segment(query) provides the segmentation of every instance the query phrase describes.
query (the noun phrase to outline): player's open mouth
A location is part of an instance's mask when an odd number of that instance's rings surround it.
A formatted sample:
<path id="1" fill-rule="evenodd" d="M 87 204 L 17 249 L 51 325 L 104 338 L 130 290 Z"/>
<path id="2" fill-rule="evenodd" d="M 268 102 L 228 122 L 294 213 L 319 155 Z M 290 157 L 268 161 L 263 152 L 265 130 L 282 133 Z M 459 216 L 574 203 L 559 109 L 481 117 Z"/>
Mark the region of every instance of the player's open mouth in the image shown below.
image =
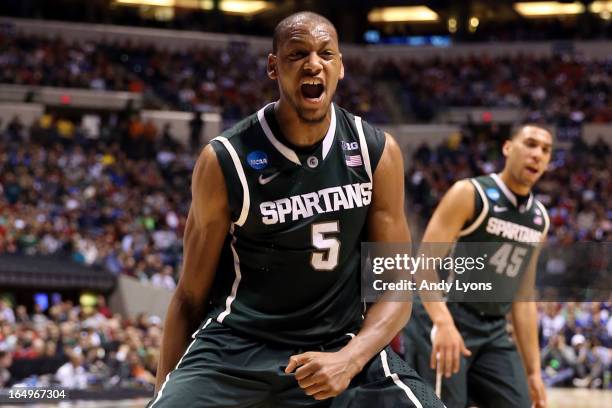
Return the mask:
<path id="1" fill-rule="evenodd" d="M 527 166 L 526 169 L 529 173 L 534 174 L 534 175 L 538 173 L 538 169 L 535 167 Z"/>
<path id="2" fill-rule="evenodd" d="M 304 99 L 309 102 L 313 103 L 317 103 L 321 101 L 324 93 L 325 89 L 322 83 L 303 83 L 300 87 L 301 93 Z"/>

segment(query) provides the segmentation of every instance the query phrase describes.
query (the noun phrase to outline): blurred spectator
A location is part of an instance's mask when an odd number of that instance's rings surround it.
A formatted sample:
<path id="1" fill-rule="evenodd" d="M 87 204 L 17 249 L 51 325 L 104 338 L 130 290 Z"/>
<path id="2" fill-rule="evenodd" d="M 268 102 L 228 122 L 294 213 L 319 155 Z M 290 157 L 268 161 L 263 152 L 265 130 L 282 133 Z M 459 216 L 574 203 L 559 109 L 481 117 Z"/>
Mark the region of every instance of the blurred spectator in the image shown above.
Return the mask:
<path id="1" fill-rule="evenodd" d="M 100 295 L 97 298 L 97 302 L 96 306 L 97 308 L 97 312 L 103 316 L 108 319 L 112 317 L 112 313 L 111 311 L 106 304 L 106 300 L 104 296 Z"/>
<path id="2" fill-rule="evenodd" d="M 151 283 L 156 286 L 164 288 L 169 290 L 173 290 L 176 288 L 176 284 L 172 276 L 172 266 L 166 265 L 161 272 L 154 274 L 151 279 Z"/>
<path id="3" fill-rule="evenodd" d="M 604 371 L 604 366 L 600 355 L 595 350 L 590 339 L 586 339 L 581 335 L 576 335 L 571 343 L 578 349 L 578 354 L 576 364 L 577 378 L 573 379 L 573 384 L 578 387 L 583 388 L 589 387 L 592 388 L 599 388 L 602 384 L 602 378 Z"/>
<path id="4" fill-rule="evenodd" d="M 561 385 L 567 385 L 568 381 L 574 377 L 574 368 L 576 364 L 576 356 L 573 348 L 567 345 L 564 336 L 555 334 L 549 338 L 547 346 L 542 350 L 541 354 L 543 371 L 542 375 L 545 385 L 549 387 Z"/>
<path id="5" fill-rule="evenodd" d="M 128 356 L 128 361 L 130 372 L 130 377 L 139 382 L 148 384 L 153 385 L 155 384 L 155 376 L 145 368 L 141 358 L 139 356 L 135 351 L 131 351 Z"/>
<path id="6" fill-rule="evenodd" d="M 87 388 L 87 373 L 83 364 L 84 360 L 82 355 L 77 352 L 70 353 L 69 361 L 59 368 L 55 376 L 57 380 L 63 388 L 72 389 L 83 389 Z"/>
<path id="7" fill-rule="evenodd" d="M 15 319 L 15 315 L 12 308 L 9 306 L 8 302 L 4 299 L 0 299 L 0 321 L 4 321 L 10 324 L 14 324 L 16 320 Z"/>
<path id="8" fill-rule="evenodd" d="M 12 357 L 11 353 L 5 350 L 0 349 L 0 389 L 6 387 L 9 383 L 11 378 L 11 374 L 9 370 L 12 364 Z"/>

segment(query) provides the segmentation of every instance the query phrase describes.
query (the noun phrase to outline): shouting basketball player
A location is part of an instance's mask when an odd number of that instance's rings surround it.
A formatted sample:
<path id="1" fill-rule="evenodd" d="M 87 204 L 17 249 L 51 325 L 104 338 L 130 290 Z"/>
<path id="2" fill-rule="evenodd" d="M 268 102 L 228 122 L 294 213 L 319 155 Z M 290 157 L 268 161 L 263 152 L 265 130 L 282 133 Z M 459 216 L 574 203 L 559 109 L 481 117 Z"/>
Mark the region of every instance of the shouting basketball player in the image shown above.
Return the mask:
<path id="1" fill-rule="evenodd" d="M 403 170 L 401 153 L 393 138 L 332 103 L 338 81 L 343 78 L 344 70 L 335 27 L 322 16 L 307 12 L 292 15 L 278 24 L 268 60 L 268 76 L 277 82 L 281 99 L 266 106 L 212 141 L 202 152 L 193 173 L 191 206 L 184 238 L 184 269 L 166 317 L 156 391 L 151 407 L 363 407 L 416 407 L 435 408 L 443 406 L 431 389 L 386 345 L 410 318 L 410 303 L 379 302 L 364 310 L 360 298 L 360 241 L 365 240 L 385 242 L 410 242 L 410 236 L 404 213 Z"/>

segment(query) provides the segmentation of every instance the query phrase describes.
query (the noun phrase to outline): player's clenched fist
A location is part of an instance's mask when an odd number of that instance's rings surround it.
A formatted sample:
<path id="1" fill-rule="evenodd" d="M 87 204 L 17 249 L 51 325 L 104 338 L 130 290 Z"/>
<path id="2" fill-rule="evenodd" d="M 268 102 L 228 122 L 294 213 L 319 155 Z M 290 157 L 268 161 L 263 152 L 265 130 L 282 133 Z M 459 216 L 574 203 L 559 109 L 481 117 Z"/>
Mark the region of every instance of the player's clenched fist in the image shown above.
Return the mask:
<path id="1" fill-rule="evenodd" d="M 297 355 L 291 356 L 285 371 L 287 373 L 295 372 L 295 377 L 300 387 L 304 390 L 307 395 L 311 395 L 317 400 L 322 400 L 334 397 L 343 392 L 349 385 L 353 377 L 359 373 L 360 369 L 351 357 L 349 353 L 341 351 L 336 352 L 308 352 Z"/>

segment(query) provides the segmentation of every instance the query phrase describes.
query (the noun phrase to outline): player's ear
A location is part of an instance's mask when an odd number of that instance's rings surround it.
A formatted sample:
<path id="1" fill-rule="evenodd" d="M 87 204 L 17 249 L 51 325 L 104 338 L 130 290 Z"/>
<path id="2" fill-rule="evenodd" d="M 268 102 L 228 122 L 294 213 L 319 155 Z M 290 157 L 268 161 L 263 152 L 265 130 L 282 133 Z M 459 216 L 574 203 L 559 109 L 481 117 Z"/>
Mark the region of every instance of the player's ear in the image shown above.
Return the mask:
<path id="1" fill-rule="evenodd" d="M 278 77 L 277 70 L 277 56 L 274 54 L 270 53 L 268 56 L 267 67 L 267 73 L 269 78 L 275 81 Z"/>
<path id="2" fill-rule="evenodd" d="M 507 139 L 504 143 L 502 150 L 504 157 L 508 157 L 510 153 L 512 147 L 512 143 L 513 143 L 512 139 Z"/>
<path id="3" fill-rule="evenodd" d="M 342 54 L 340 54 L 340 71 L 339 78 L 341 81 L 344 77 L 344 66 L 342 60 Z"/>

